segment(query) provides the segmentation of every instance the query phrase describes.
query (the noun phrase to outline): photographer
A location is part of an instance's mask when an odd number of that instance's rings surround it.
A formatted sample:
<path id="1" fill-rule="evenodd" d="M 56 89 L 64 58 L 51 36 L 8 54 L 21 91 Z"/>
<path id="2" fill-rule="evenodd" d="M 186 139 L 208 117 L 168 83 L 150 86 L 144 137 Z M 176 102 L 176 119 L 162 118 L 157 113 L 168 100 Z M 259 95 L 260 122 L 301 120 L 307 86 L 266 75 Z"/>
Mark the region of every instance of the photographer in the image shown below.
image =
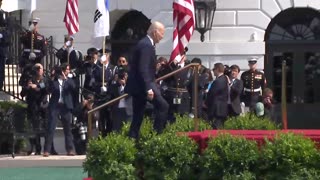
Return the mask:
<path id="1" fill-rule="evenodd" d="M 73 111 L 74 107 L 72 96 L 72 93 L 74 93 L 76 86 L 72 78 L 68 78 L 69 72 L 70 74 L 70 69 L 68 64 L 62 64 L 60 68 L 55 68 L 51 73 L 51 81 L 49 81 L 49 86 L 48 90 L 51 95 L 48 108 L 49 112 L 48 124 L 47 137 L 45 143 L 44 152 L 43 156 L 48 158 L 49 154 L 49 149 L 51 149 L 51 145 L 53 141 L 55 131 L 57 122 L 60 116 L 62 122 L 65 138 L 65 146 L 68 156 L 75 156 L 74 149 L 73 139 L 71 131 L 71 124 L 72 116 L 71 112 Z"/>
<path id="2" fill-rule="evenodd" d="M 94 108 L 94 104 L 95 98 L 94 100 L 94 95 L 90 94 L 87 94 L 82 102 L 79 106 L 75 108 L 75 113 L 77 117 L 77 122 L 73 128 L 72 131 L 76 153 L 79 155 L 85 154 L 86 150 L 87 136 L 87 129 L 88 115 L 88 111 L 92 110 Z M 94 121 L 97 119 L 97 113 L 96 113 L 92 116 L 94 117 Z M 94 122 L 92 123 L 95 124 Z"/>
<path id="3" fill-rule="evenodd" d="M 31 123 L 33 131 L 37 132 L 36 138 L 30 138 L 31 149 L 28 153 L 29 155 L 33 153 L 33 149 L 35 145 L 35 155 L 40 155 L 41 153 L 40 133 L 45 127 L 46 120 L 47 98 L 48 93 L 47 90 L 47 82 L 44 76 L 43 70 L 43 66 L 38 63 L 33 66 L 27 74 L 25 81 L 24 88 L 25 89 L 26 101 L 28 105 L 27 110 L 27 116 Z M 52 145 L 51 154 L 57 154 Z"/>
<path id="4" fill-rule="evenodd" d="M 95 80 L 93 74 L 94 70 L 95 72 L 97 67 L 98 68 L 97 64 L 98 60 L 98 50 L 95 48 L 89 48 L 87 51 L 87 55 L 84 63 L 82 67 L 83 72 L 84 70 L 85 78 L 83 87 L 84 89 L 82 94 L 85 96 L 88 94 L 92 94 L 94 92 L 94 88 Z"/>
<path id="5" fill-rule="evenodd" d="M 120 131 L 121 128 L 123 123 L 128 121 L 131 117 L 132 113 L 132 108 L 131 97 L 127 97 L 129 98 L 122 99 L 113 105 L 111 111 L 112 122 L 113 126 L 113 130 L 118 131 Z M 110 96 L 111 94 L 111 99 L 116 98 L 124 94 L 124 90 L 127 81 L 128 75 L 126 67 L 120 66 L 119 65 L 116 73 L 115 76 L 117 76 L 116 81 L 110 85 L 109 90 Z"/>

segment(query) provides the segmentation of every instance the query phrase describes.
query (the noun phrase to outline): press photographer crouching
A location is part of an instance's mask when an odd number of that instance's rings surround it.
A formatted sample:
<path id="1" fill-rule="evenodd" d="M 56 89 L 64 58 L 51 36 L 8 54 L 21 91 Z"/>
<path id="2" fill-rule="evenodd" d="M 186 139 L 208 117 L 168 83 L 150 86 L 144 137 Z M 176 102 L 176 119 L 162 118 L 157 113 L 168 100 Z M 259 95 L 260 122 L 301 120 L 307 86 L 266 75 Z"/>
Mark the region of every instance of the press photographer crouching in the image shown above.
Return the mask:
<path id="1" fill-rule="evenodd" d="M 75 114 L 77 117 L 77 121 L 73 128 L 72 127 L 73 140 L 75 147 L 76 152 L 78 155 L 82 155 L 86 153 L 86 144 L 88 139 L 87 138 L 87 127 L 88 115 L 88 111 L 92 110 L 94 107 L 94 103 L 95 99 L 93 94 L 88 94 L 84 96 L 84 99 L 81 104 L 75 108 Z M 93 119 L 97 121 L 97 113 L 93 113 Z"/>
<path id="2" fill-rule="evenodd" d="M 51 79 L 48 84 L 48 92 L 52 94 L 49 101 L 48 110 L 49 111 L 48 124 L 47 137 L 45 143 L 44 152 L 43 157 L 49 157 L 49 151 L 51 148 L 58 119 L 60 117 L 63 127 L 65 138 L 65 146 L 68 156 L 75 156 L 74 150 L 73 137 L 71 131 L 71 125 L 72 115 L 71 113 L 74 108 L 73 99 L 72 93 L 74 92 L 76 86 L 72 78 L 68 78 L 68 74 L 70 73 L 70 69 L 69 65 L 64 63 L 59 67 L 54 68 L 51 72 Z"/>
<path id="3" fill-rule="evenodd" d="M 41 133 L 45 130 L 47 106 L 48 105 L 47 98 L 48 93 L 47 90 L 47 83 L 46 79 L 44 75 L 43 66 L 38 63 L 33 66 L 26 68 L 23 75 L 19 82 L 23 89 L 21 93 L 24 96 L 26 96 L 26 101 L 28 106 L 27 109 L 27 115 L 28 119 L 31 123 L 33 131 L 36 132 L 36 136 L 34 138 L 30 138 L 30 142 L 31 148 L 27 155 L 32 154 L 35 146 L 35 155 L 41 155 L 41 146 L 40 139 Z M 51 154 L 57 154 L 52 145 Z"/>

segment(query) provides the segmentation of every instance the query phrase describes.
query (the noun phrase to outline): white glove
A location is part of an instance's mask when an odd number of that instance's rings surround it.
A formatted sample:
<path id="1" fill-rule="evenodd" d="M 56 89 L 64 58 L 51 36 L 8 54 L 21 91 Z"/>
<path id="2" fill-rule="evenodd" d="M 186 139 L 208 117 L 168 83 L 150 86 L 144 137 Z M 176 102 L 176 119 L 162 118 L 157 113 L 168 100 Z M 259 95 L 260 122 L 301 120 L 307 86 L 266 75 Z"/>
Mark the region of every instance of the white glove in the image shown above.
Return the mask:
<path id="1" fill-rule="evenodd" d="M 70 47 L 71 45 L 71 41 L 67 41 L 66 44 L 67 47 Z"/>
<path id="2" fill-rule="evenodd" d="M 107 60 L 107 56 L 105 55 L 104 54 L 101 58 L 101 62 L 105 62 Z"/>
<path id="3" fill-rule="evenodd" d="M 69 78 L 73 78 L 73 75 L 74 74 L 70 73 L 66 76 Z"/>
<path id="4" fill-rule="evenodd" d="M 103 93 L 107 92 L 107 87 L 103 86 L 101 88 L 101 93 Z"/>
<path id="5" fill-rule="evenodd" d="M 34 27 L 33 22 L 29 27 L 29 31 L 33 31 L 34 29 Z"/>
<path id="6" fill-rule="evenodd" d="M 3 36 L 0 32 L 0 39 L 4 37 Z"/>

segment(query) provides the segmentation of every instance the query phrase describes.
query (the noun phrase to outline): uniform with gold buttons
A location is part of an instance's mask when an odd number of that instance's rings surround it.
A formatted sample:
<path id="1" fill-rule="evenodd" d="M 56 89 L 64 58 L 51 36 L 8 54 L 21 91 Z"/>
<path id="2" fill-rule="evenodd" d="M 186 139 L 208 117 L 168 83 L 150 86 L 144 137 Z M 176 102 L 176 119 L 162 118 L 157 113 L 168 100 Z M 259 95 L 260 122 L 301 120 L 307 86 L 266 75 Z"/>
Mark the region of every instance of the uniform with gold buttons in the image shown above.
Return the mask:
<path id="1" fill-rule="evenodd" d="M 31 21 L 31 24 L 29 30 L 23 33 L 22 34 L 20 38 L 21 42 L 23 45 L 23 51 L 22 56 L 19 63 L 20 67 L 24 67 L 28 64 L 35 65 L 33 64 L 39 63 L 43 64 L 43 59 L 44 57 L 47 53 L 47 45 L 45 37 L 38 32 L 38 26 L 39 18 L 36 18 Z"/>
<path id="2" fill-rule="evenodd" d="M 242 73 L 241 78 L 244 84 L 243 97 L 243 99 L 242 99 L 245 104 L 246 108 L 247 107 L 253 108 L 258 101 L 259 103 L 259 100 L 262 94 L 262 92 L 265 87 L 266 81 L 264 73 L 260 71 L 251 69 Z M 249 64 L 254 64 L 258 61 L 254 60 L 249 60 Z"/>

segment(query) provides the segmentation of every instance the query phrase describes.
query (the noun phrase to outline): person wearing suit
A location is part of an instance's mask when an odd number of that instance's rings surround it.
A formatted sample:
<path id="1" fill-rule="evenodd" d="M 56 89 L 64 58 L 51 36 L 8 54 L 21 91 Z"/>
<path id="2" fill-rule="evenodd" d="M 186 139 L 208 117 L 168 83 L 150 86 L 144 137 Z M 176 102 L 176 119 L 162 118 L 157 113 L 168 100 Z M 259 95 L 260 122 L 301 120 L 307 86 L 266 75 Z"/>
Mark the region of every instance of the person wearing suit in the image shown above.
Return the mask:
<path id="1" fill-rule="evenodd" d="M 7 55 L 7 48 L 9 45 L 10 34 L 9 33 L 7 20 L 8 12 L 6 12 L 1 9 L 0 9 L 0 90 L 2 90 L 5 76 L 5 66 Z M 2 2 L 2 0 L 0 0 L 0 8 L 1 8 Z"/>
<path id="2" fill-rule="evenodd" d="M 223 125 L 228 113 L 228 82 L 228 78 L 224 73 L 224 67 L 222 63 L 216 63 L 213 70 L 216 77 L 216 79 L 213 83 L 208 93 L 207 98 L 205 102 L 205 106 L 207 109 L 208 115 L 208 119 L 212 124 L 214 129 L 215 128 L 221 128 Z"/>
<path id="3" fill-rule="evenodd" d="M 153 104 L 154 108 L 155 116 L 153 128 L 155 129 L 157 133 L 161 133 L 165 126 L 167 119 L 169 106 L 165 99 L 162 97 L 160 89 L 155 81 L 156 69 L 156 64 L 157 62 L 155 53 L 155 49 L 154 45 L 158 43 L 164 37 L 165 29 L 164 25 L 159 22 L 153 22 L 150 26 L 145 37 L 140 40 L 134 48 L 131 55 L 131 59 L 129 61 L 129 68 L 128 79 L 127 84 L 125 88 L 125 92 L 132 96 L 133 116 L 131 126 L 129 132 L 129 137 L 137 139 L 139 136 L 140 127 L 142 123 L 144 114 L 145 106 L 148 100 Z"/>
<path id="4" fill-rule="evenodd" d="M 240 97 L 243 90 L 243 84 L 242 80 L 237 79 L 240 70 L 239 66 L 235 65 L 233 65 L 230 67 L 231 71 L 229 78 L 229 92 L 228 111 L 228 116 L 231 117 L 239 116 L 241 114 Z"/>
<path id="5" fill-rule="evenodd" d="M 52 94 L 49 101 L 48 110 L 49 111 L 48 124 L 47 137 L 45 141 L 44 152 L 43 156 L 48 157 L 52 142 L 53 142 L 54 132 L 56 128 L 57 120 L 61 117 L 65 138 L 65 146 L 67 153 L 67 155 L 71 156 L 75 155 L 74 150 L 73 137 L 71 131 L 71 125 L 72 115 L 71 113 L 74 107 L 72 95 L 76 86 L 73 79 L 67 77 L 70 72 L 69 64 L 62 64 L 60 69 L 56 69 L 51 73 L 54 77 L 49 83 L 48 92 Z"/>

